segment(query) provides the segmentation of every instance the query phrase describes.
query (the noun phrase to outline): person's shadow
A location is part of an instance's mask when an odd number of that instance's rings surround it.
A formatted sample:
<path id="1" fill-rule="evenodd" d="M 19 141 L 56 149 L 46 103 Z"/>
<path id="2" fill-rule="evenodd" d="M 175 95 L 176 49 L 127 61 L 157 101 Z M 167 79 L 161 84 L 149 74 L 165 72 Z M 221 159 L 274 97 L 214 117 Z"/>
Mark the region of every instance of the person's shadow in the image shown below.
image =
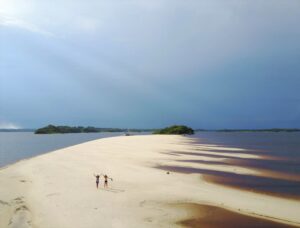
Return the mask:
<path id="1" fill-rule="evenodd" d="M 125 190 L 112 188 L 104 188 L 101 190 L 110 191 L 108 192 L 118 193 L 125 192 Z"/>

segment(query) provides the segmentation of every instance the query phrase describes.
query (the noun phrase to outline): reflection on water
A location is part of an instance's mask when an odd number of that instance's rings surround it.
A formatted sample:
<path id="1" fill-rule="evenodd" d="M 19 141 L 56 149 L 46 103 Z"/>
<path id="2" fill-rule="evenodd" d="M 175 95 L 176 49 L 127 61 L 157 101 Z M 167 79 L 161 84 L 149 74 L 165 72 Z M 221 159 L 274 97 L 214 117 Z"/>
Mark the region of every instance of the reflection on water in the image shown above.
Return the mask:
<path id="1" fill-rule="evenodd" d="M 300 199 L 300 182 L 261 177 L 249 175 L 241 175 L 233 173 L 202 169 L 198 168 L 185 167 L 179 166 L 157 166 L 155 167 L 167 171 L 184 173 L 189 174 L 194 173 L 198 173 L 203 174 L 203 177 L 206 181 L 224 185 L 251 191 L 266 193 L 279 196 L 284 196 L 289 198 L 293 198 Z"/>
<path id="2" fill-rule="evenodd" d="M 192 149 L 188 151 L 167 151 L 168 155 L 173 155 L 173 163 L 170 165 L 157 166 L 157 168 L 174 172 L 189 173 L 198 173 L 203 174 L 204 179 L 210 182 L 243 189 L 285 197 L 300 199 L 300 132 L 288 133 L 239 133 L 201 132 L 187 139 L 185 144 L 191 145 Z M 234 170 L 240 168 L 245 168 L 256 172 L 252 173 L 237 174 L 229 169 Z M 242 157 L 245 155 L 250 157 Z"/>
<path id="3" fill-rule="evenodd" d="M 199 132 L 192 137 L 196 143 L 205 143 L 219 145 L 219 146 L 224 145 L 230 147 L 247 148 L 250 152 L 251 150 L 263 152 L 266 155 L 279 156 L 277 157 L 287 158 L 285 157 L 300 159 L 300 132 L 279 132 L 275 133 L 269 132 Z"/>

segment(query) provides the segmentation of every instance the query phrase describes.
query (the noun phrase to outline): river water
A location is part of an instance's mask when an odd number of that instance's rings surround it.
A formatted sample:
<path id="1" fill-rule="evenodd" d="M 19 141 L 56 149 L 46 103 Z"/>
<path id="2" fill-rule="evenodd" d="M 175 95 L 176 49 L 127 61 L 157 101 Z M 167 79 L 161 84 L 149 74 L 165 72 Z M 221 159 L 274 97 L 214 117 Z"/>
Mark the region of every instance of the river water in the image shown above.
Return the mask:
<path id="1" fill-rule="evenodd" d="M 65 134 L 35 134 L 32 132 L 0 132 L 0 167 L 11 164 L 19 160 L 28 158 L 62 148 L 102 138 L 123 135 L 123 133 L 87 133 Z"/>

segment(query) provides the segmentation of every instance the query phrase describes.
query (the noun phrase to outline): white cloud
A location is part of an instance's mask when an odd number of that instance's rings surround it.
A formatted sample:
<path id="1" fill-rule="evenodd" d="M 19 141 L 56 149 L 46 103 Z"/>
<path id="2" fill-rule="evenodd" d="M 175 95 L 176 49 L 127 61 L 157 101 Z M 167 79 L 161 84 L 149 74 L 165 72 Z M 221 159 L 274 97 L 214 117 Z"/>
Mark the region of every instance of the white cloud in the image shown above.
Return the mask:
<path id="1" fill-rule="evenodd" d="M 0 14 L 0 26 L 6 26 L 10 27 L 10 26 L 19 28 L 24 29 L 28 31 L 40 34 L 46 36 L 54 36 L 54 34 L 48 31 L 44 30 L 33 24 L 17 18 L 6 16 Z"/>
<path id="2" fill-rule="evenodd" d="M 0 121 L 0 129 L 19 129 L 22 127 L 14 123 L 5 121 Z"/>

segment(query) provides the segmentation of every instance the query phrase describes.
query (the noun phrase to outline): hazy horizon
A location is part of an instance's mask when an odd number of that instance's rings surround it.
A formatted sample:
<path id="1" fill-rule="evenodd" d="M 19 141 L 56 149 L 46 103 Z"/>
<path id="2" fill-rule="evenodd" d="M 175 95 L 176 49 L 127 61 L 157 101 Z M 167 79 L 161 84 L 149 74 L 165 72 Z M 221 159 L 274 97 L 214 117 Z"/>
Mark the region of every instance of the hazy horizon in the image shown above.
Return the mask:
<path id="1" fill-rule="evenodd" d="M 283 129 L 281 130 L 288 129 L 296 129 L 297 131 L 300 130 L 300 128 L 279 128 L 275 127 L 267 128 L 246 128 L 248 129 L 242 128 L 224 128 L 206 129 L 194 127 L 190 126 L 194 129 L 192 130 L 206 131 L 210 131 L 229 130 L 255 130 L 253 131 L 260 130 L 266 130 Z M 86 126 L 78 125 L 74 125 L 69 127 L 92 127 L 106 129 L 119 129 L 130 130 L 134 129 L 139 130 L 151 130 L 160 129 L 158 128 L 135 128 L 117 127 L 110 127 L 92 126 Z M 30 131 L 34 131 L 40 128 L 48 126 L 49 125 L 44 125 L 46 126 L 41 126 L 37 128 L 0 128 L 0 131 L 22 131 L 22 130 L 26 131 L 26 130 Z M 69 126 L 67 125 L 54 125 L 57 126 Z M 164 126 L 160 128 L 168 127 L 170 126 Z"/>
<path id="2" fill-rule="evenodd" d="M 130 0 L 92 0 L 87 2 L 82 0 L 59 0 L 47 1 L 29 0 L 25 2 L 20 0 L 0 0 L 0 128 L 38 128 L 50 124 L 60 125 L 132 128 L 159 128 L 175 124 L 183 124 L 198 129 L 251 129 L 274 128 L 300 128 L 300 25 L 300 0 L 281 1 L 247 0 L 242 1 L 202 0 L 185 1 L 181 0 L 140 1 Z"/>

